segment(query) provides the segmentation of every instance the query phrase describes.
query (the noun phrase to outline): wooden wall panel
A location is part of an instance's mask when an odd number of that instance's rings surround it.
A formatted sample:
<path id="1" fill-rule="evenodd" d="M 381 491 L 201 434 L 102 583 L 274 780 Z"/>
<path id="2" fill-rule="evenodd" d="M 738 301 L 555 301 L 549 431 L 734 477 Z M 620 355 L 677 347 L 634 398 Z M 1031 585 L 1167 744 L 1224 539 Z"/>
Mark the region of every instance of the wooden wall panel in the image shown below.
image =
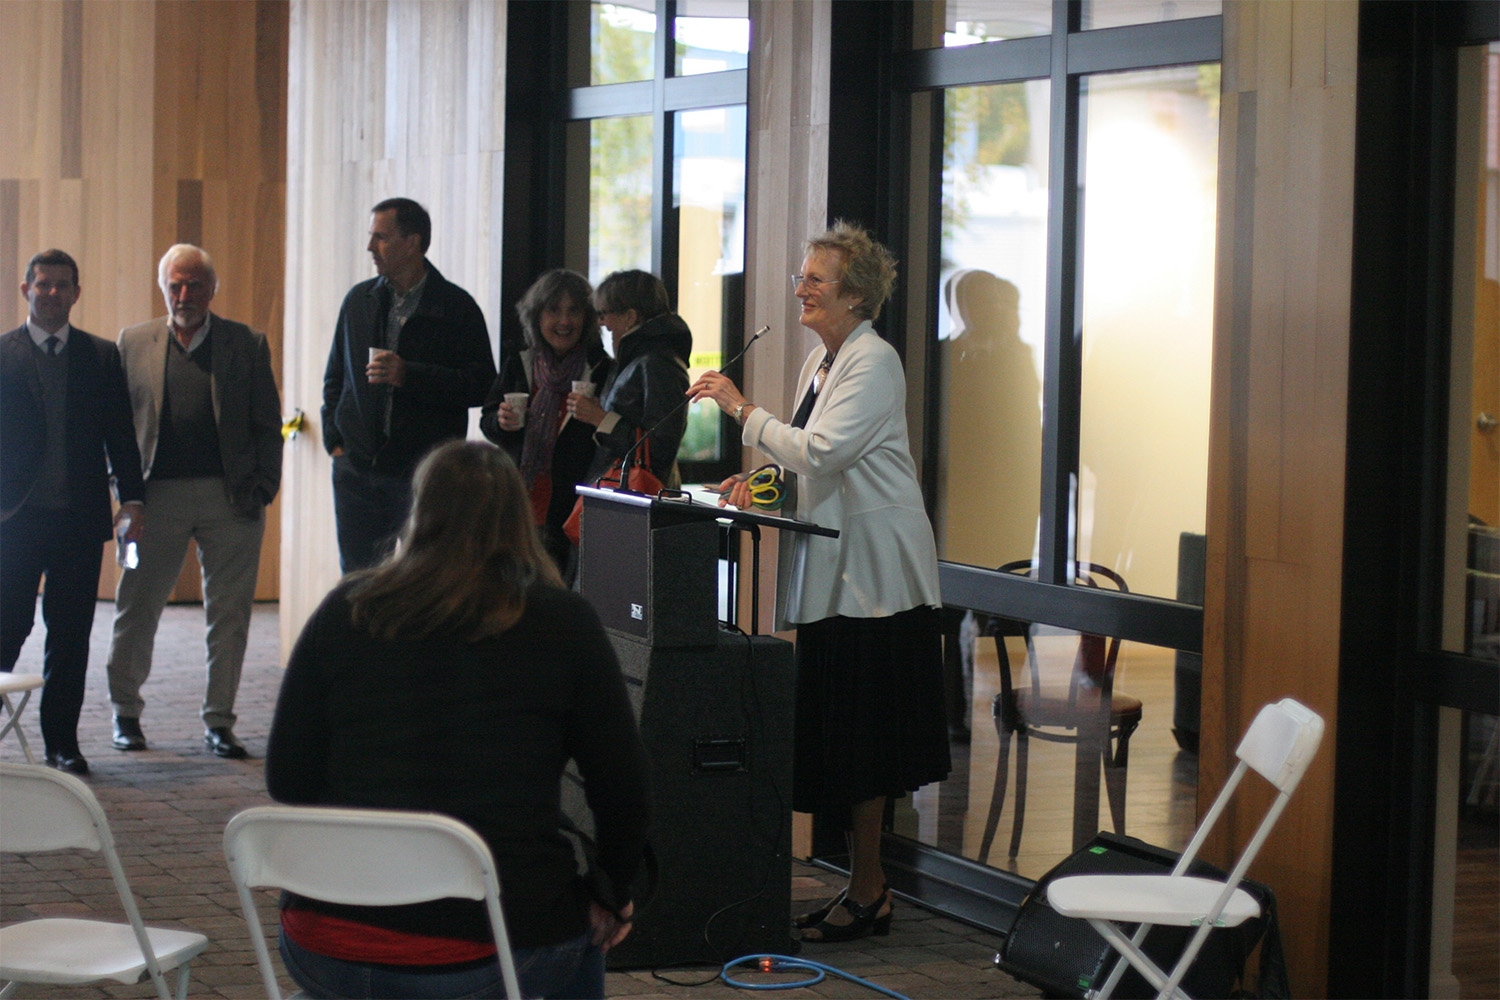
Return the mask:
<path id="1" fill-rule="evenodd" d="M 339 306 L 349 286 L 374 274 L 366 249 L 370 207 L 387 196 L 409 196 L 424 204 L 434 219 L 430 259 L 447 277 L 469 290 L 485 313 L 495 347 L 500 312 L 512 306 L 499 301 L 500 173 L 503 139 L 505 5 L 488 0 L 325 0 L 297 0 L 290 9 L 286 301 L 290 335 L 285 343 L 285 406 L 306 413 L 309 428 L 287 448 L 281 626 L 284 652 L 289 649 L 306 618 L 339 577 L 329 467 L 319 427 L 323 373 Z"/>
<path id="2" fill-rule="evenodd" d="M 14 0 L 0 5 L 0 38 L 28 40 L 9 47 L 0 75 L 5 94 L 14 96 L 0 159 L 0 260 L 10 281 L 20 282 L 25 263 L 35 251 L 57 245 L 79 260 L 81 296 L 72 318 L 80 328 L 111 338 L 123 327 L 165 312 L 155 278 L 159 255 L 174 241 L 200 242 L 213 255 L 222 283 L 213 310 L 267 333 L 279 364 L 284 280 L 284 204 L 287 5 L 284 0 L 182 2 L 178 0 Z M 278 591 L 279 513 L 271 508 L 257 597 L 274 600 Z M 25 320 L 25 300 L 7 295 L 0 319 L 7 329 Z M 100 596 L 113 596 L 115 571 L 111 554 L 107 554 Z M 196 567 L 186 571 L 177 596 L 196 598 Z"/>
<path id="3" fill-rule="evenodd" d="M 1276 891 L 1295 995 L 1326 995 L 1332 840 L 1332 793 L 1338 673 L 1352 235 L 1354 101 L 1357 4 L 1257 1 L 1226 6 L 1221 141 L 1220 227 L 1211 426 L 1200 807 L 1207 807 L 1228 774 L 1238 739 L 1262 704 L 1291 695 L 1322 714 L 1328 724 L 1322 751 L 1252 872 Z M 1267 800 L 1263 795 L 1234 811 L 1213 850 L 1227 860 L 1245 843 Z"/>

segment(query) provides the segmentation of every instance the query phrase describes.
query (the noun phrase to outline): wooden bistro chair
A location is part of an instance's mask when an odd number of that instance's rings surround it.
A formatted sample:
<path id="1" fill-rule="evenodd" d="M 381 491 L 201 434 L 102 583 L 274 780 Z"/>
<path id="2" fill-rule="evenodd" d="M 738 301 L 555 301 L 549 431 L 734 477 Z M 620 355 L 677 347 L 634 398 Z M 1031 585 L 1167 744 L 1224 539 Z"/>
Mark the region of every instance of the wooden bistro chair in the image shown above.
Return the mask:
<path id="1" fill-rule="evenodd" d="M 1099 744 L 1111 816 L 1116 833 L 1124 835 L 1126 782 L 1130 738 L 1142 719 L 1143 705 L 1139 699 L 1114 690 L 1114 675 L 1121 639 L 1080 633 L 1070 676 L 1065 684 L 1044 675 L 1037 651 L 1038 627 L 1011 619 L 993 618 L 987 631 L 996 641 L 1001 687 L 993 700 L 992 711 L 999 741 L 994 788 L 979 854 L 981 864 L 988 858 L 1007 790 L 1011 739 L 1016 738 L 1016 802 L 1008 857 L 1017 858 L 1025 818 L 1029 740 L 1034 738 L 1056 743 L 1077 744 L 1081 735 Z M 1126 583 L 1113 569 L 1081 561 L 1076 576 L 1079 585 L 1097 588 L 1106 583 L 1122 593 L 1129 593 Z M 1007 635 L 1024 637 L 1027 654 L 1027 674 L 1020 684 L 1013 677 L 1005 640 Z M 999 567 L 999 572 L 1030 575 L 1035 571 L 1031 560 L 1018 560 Z"/>

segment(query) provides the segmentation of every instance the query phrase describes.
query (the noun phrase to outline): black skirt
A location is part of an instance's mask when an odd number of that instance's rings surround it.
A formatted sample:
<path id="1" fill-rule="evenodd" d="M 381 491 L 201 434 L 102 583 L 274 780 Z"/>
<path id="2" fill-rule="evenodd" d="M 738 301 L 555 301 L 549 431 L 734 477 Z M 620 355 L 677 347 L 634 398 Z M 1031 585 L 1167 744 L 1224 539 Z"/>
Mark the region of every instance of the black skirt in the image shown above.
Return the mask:
<path id="1" fill-rule="evenodd" d="M 938 609 L 925 606 L 878 618 L 835 617 L 799 625 L 796 646 L 797 677 L 793 797 L 795 810 L 820 813 L 847 826 L 850 806 L 879 796 L 896 797 L 949 775 L 950 761 L 941 673 L 941 640 Z"/>

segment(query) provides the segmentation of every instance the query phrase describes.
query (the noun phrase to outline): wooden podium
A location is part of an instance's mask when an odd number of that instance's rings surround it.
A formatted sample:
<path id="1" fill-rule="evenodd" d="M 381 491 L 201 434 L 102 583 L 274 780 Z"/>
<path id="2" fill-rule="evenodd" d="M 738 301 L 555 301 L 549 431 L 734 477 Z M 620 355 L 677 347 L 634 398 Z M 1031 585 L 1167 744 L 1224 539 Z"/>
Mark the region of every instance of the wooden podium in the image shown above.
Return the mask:
<path id="1" fill-rule="evenodd" d="M 597 609 L 619 657 L 652 766 L 652 844 L 660 864 L 656 896 L 637 915 L 633 933 L 607 956 L 611 969 L 654 967 L 690 962 L 721 963 L 748 953 L 787 953 L 799 947 L 790 934 L 790 823 L 794 661 L 791 643 L 723 628 L 717 619 L 719 534 L 728 522 L 766 524 L 831 534 L 828 530 L 787 518 L 579 486 L 583 501 L 578 589 Z M 593 832 L 580 788 L 565 781 L 565 808 L 580 828 Z"/>

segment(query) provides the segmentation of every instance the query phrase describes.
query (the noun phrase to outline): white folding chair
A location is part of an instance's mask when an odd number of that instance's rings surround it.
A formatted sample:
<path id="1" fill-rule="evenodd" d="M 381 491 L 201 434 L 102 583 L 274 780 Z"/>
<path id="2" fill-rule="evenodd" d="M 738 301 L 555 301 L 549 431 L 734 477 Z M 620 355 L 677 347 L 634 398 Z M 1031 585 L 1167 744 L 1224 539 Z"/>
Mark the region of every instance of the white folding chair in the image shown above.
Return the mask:
<path id="1" fill-rule="evenodd" d="M 251 889 L 274 887 L 328 902 L 370 906 L 402 905 L 449 897 L 482 900 L 486 903 L 507 996 L 519 1000 L 521 995 L 501 906 L 498 873 L 487 844 L 469 827 L 453 818 L 433 813 L 321 807 L 264 806 L 247 809 L 230 819 L 224 834 L 225 853 L 255 949 L 267 997 L 280 1000 L 281 996 Z"/>
<path id="2" fill-rule="evenodd" d="M 1320 716 L 1289 697 L 1261 709 L 1236 751 L 1239 762 L 1170 875 L 1083 875 L 1060 878 L 1048 885 L 1047 901 L 1058 914 L 1085 919 L 1121 956 L 1102 988 L 1091 995 L 1098 1000 L 1107 1000 L 1130 963 L 1158 992 L 1158 1000 L 1169 997 L 1187 998 L 1179 985 L 1214 927 L 1235 926 L 1261 914 L 1257 901 L 1239 885 L 1317 751 L 1325 727 Z M 1225 881 L 1187 875 L 1203 843 L 1245 775 L 1252 768 L 1278 790 L 1273 803 Z M 1163 972 L 1140 947 L 1153 924 L 1196 928 L 1169 975 Z M 1126 937 L 1119 924 L 1140 924 L 1133 937 Z"/>
<path id="3" fill-rule="evenodd" d="M 0 928 L 0 980 L 8 981 L 0 996 L 10 996 L 19 983 L 78 985 L 110 979 L 131 985 L 149 976 L 162 1000 L 172 1000 L 162 969 L 177 969 L 177 1000 L 187 997 L 191 961 L 208 945 L 202 933 L 145 927 L 115 848 L 105 815 L 88 786 L 70 774 L 31 764 L 0 763 L 0 851 L 20 853 L 82 848 L 103 854 L 129 923 L 66 918 L 35 919 Z"/>
<path id="4" fill-rule="evenodd" d="M 42 687 L 44 680 L 41 675 L 29 673 L 0 672 L 0 698 L 7 713 L 7 718 L 0 730 L 0 740 L 14 729 L 28 763 L 34 764 L 35 760 L 23 729 L 19 725 L 21 714 L 35 689 Z M 12 694 L 20 694 L 19 702 L 13 701 Z"/>

